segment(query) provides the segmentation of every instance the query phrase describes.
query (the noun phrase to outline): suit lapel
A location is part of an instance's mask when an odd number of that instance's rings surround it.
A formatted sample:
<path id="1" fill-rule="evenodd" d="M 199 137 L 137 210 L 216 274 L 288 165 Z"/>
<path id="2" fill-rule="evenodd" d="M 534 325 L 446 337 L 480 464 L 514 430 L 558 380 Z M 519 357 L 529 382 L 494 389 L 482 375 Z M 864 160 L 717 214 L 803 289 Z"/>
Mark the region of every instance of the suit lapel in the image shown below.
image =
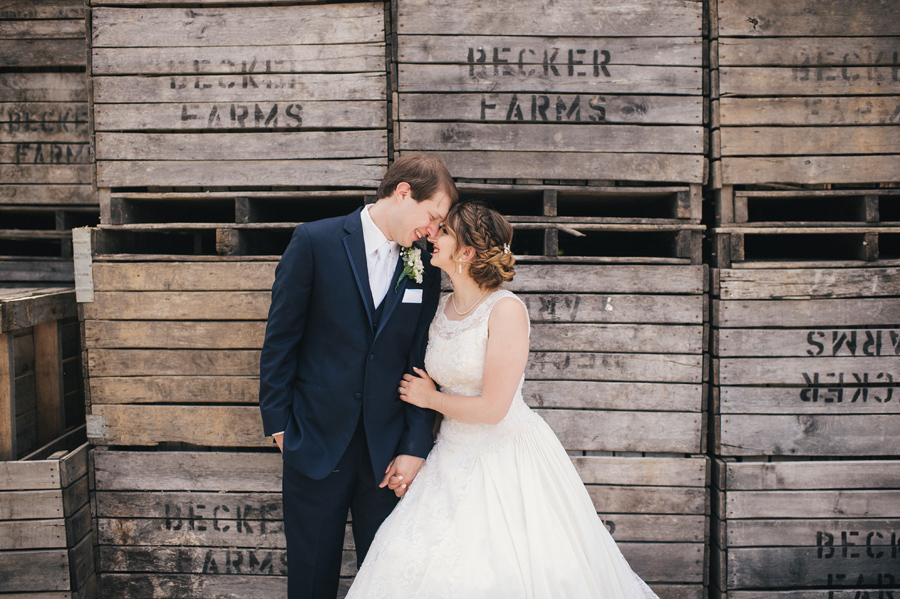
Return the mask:
<path id="1" fill-rule="evenodd" d="M 367 261 L 365 251 L 365 245 L 359 209 L 345 219 L 344 229 L 348 234 L 343 241 L 358 288 L 365 305 L 370 328 L 374 321 L 374 307 L 368 275 Z"/>
<path id="2" fill-rule="evenodd" d="M 402 256 L 404 250 L 401 246 L 401 255 L 397 262 L 393 273 L 388 291 L 384 299 L 384 308 L 378 329 L 375 335 L 377 337 L 389 319 L 404 293 L 409 278 L 405 276 L 398 286 L 397 281 L 404 267 Z"/>

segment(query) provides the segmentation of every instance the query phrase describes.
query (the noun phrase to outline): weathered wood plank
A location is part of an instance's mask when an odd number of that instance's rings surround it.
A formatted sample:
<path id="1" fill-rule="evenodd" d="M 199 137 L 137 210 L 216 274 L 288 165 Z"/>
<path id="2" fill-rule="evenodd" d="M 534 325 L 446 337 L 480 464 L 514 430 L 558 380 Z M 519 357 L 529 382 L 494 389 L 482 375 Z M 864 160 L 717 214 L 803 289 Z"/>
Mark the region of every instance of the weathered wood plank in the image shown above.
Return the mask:
<path id="1" fill-rule="evenodd" d="M 846 3 L 839 0 L 799 0 L 788 4 L 775 0 L 754 0 L 750 2 L 718 2 L 719 36 L 762 36 L 766 37 L 785 36 L 850 36 L 897 35 L 896 24 L 900 16 L 900 10 L 892 0 L 862 0 L 852 3 Z"/>
<path id="2" fill-rule="evenodd" d="M 803 184 L 819 183 L 826 181 L 833 183 L 862 183 L 900 181 L 900 156 L 892 155 L 874 156 L 813 156 L 773 158 L 730 158 L 722 161 L 723 167 L 723 180 L 725 184 L 747 184 L 777 182 Z"/>
<path id="3" fill-rule="evenodd" d="M 287 596 L 287 577 L 228 574 L 199 575 L 187 574 L 143 573 L 136 574 L 119 573 L 103 573 L 103 592 L 122 599 L 140 599 L 150 593 L 152 597 L 160 599 L 210 599 L 226 595 L 234 599 L 250 599 L 254 597 L 274 597 Z"/>
<path id="4" fill-rule="evenodd" d="M 713 313 L 714 325 L 728 328 L 783 326 L 801 327 L 874 326 L 881 324 L 889 326 L 900 321 L 900 306 L 896 300 L 885 298 L 864 298 L 860 299 L 782 300 L 749 300 L 713 301 Z"/>
<path id="5" fill-rule="evenodd" d="M 265 322 L 245 322 L 241 321 L 223 322 L 171 321 L 103 321 L 87 320 L 85 324 L 85 340 L 87 349 L 102 348 L 157 348 L 180 349 L 202 348 L 217 349 L 261 349 L 265 330 Z"/>
<path id="6" fill-rule="evenodd" d="M 868 357 L 900 355 L 900 329 L 872 329 L 723 329 L 714 331 L 715 343 L 715 354 L 720 357 L 829 357 L 848 356 Z"/>
<path id="7" fill-rule="evenodd" d="M 6 183 L 11 184 L 82 184 L 90 181 L 91 173 L 91 165 L 74 165 L 56 164 L 28 165 L 21 164 L 17 165 L 0 165 L 0 179 Z"/>
<path id="8" fill-rule="evenodd" d="M 608 154 L 565 152 L 554 153 L 532 152 L 495 152 L 468 151 L 464 152 L 435 152 L 431 153 L 443 160 L 455 177 L 496 179 L 500 178 L 561 179 L 569 180 L 602 179 L 642 181 L 701 183 L 705 180 L 705 160 L 702 156 L 655 154 L 614 153 Z"/>
<path id="9" fill-rule="evenodd" d="M 784 490 L 867 489 L 897 489 L 900 478 L 900 460 L 859 460 L 842 460 L 836 461 L 718 462 L 719 470 L 724 470 L 724 476 L 716 485 L 730 491 L 753 490 Z"/>
<path id="10" fill-rule="evenodd" d="M 23 490 L 47 490 L 60 488 L 59 461 L 16 461 L 0 461 L 0 490 L 6 491 Z"/>
<path id="11" fill-rule="evenodd" d="M 269 453 L 251 452 L 246 453 L 224 452 L 161 452 L 117 451 L 111 450 L 93 452 L 96 486 L 97 491 L 200 491 L 219 492 L 224 489 L 234 492 L 252 491 L 281 493 L 282 463 L 281 455 L 277 451 Z"/>
<path id="12" fill-rule="evenodd" d="M 705 456 L 684 458 L 640 457 L 608 457 L 593 456 L 589 457 L 573 457 L 572 461 L 582 480 L 587 484 L 595 484 L 676 487 L 703 487 L 707 484 L 708 461 Z"/>
<path id="13" fill-rule="evenodd" d="M 61 490 L 31 490 L 29 491 L 8 491 L 0 492 L 0 520 L 56 519 L 64 518 L 63 499 L 63 494 Z"/>
<path id="14" fill-rule="evenodd" d="M 111 534 L 113 525 L 109 519 L 138 518 L 170 519 L 168 523 L 163 523 L 162 530 L 193 530 L 202 532 L 208 530 L 217 530 L 225 527 L 216 525 L 215 521 L 227 521 L 236 532 L 241 533 L 243 526 L 237 526 L 236 521 L 252 522 L 251 527 L 245 534 L 265 532 L 267 524 L 259 528 L 259 521 L 277 521 L 283 519 L 282 498 L 281 493 L 264 493 L 254 492 L 236 493 L 183 491 L 179 492 L 127 492 L 103 491 L 96 494 L 96 512 L 99 518 L 108 519 L 106 534 Z M 130 544 L 130 539 L 117 537 L 111 541 L 101 541 L 101 543 Z"/>
<path id="15" fill-rule="evenodd" d="M 523 294 L 519 297 L 526 303 L 532 323 L 547 322 L 598 322 L 621 323 L 702 323 L 703 296 L 644 295 L 576 295 L 547 293 L 539 295 Z"/>
<path id="16" fill-rule="evenodd" d="M 900 501 L 900 490 L 824 490 L 820 491 L 802 490 L 790 490 L 734 491 L 726 493 L 725 505 L 727 519 L 770 518 L 809 518 L 813 517 L 828 518 L 890 518 L 896 515 L 894 508 Z"/>
<path id="17" fill-rule="evenodd" d="M 129 545 L 134 543 L 134 539 L 139 539 L 139 544 L 184 547 L 199 546 L 233 547 L 284 548 L 285 544 L 283 523 L 279 520 L 269 521 L 257 521 L 246 519 L 235 519 L 220 517 L 207 519 L 203 518 L 123 518 L 111 519 L 102 517 L 97 519 L 98 541 L 99 545 Z"/>
<path id="18" fill-rule="evenodd" d="M 10 129 L 25 129 L 29 128 L 40 129 L 46 124 L 53 123 L 59 123 L 72 128 L 78 125 L 87 129 L 88 115 L 87 111 L 88 105 L 84 102 L 1 102 L 0 107 L 0 123 L 15 123 L 12 127 L 8 125 L 3 128 L 3 133 L 7 134 Z"/>
<path id="19" fill-rule="evenodd" d="M 399 95 L 399 120 L 404 122 L 417 121 L 453 121 L 520 122 L 516 107 L 520 106 L 522 119 L 527 122 L 556 120 L 557 99 L 569 109 L 576 102 L 585 108 L 585 117 L 581 122 L 586 124 L 599 123 L 701 125 L 703 121 L 703 103 L 700 98 L 687 96 L 645 96 L 623 95 L 608 96 L 571 94 L 554 94 L 553 98 L 535 95 L 501 94 L 492 93 L 476 94 L 432 94 L 404 93 Z M 568 121 L 567 109 L 560 114 L 560 119 Z M 531 110 L 532 102 L 535 107 L 533 115 Z M 591 121 L 590 116 L 597 117 L 596 121 Z"/>
<path id="20" fill-rule="evenodd" d="M 881 154 L 900 153 L 900 137 L 896 126 L 834 127 L 723 127 L 721 129 L 721 148 L 722 156 L 767 155 L 779 156 L 850 154 Z"/>
<path id="21" fill-rule="evenodd" d="M 95 292 L 93 303 L 83 305 L 85 320 L 221 320 L 226 317 L 236 320 L 266 320 L 271 298 L 269 291 L 227 291 L 181 292 L 177 291 L 139 292 L 101 292 Z M 235 286 L 234 280 L 226 283 Z"/>
<path id="22" fill-rule="evenodd" d="M 608 266 L 562 265 L 516 265 L 516 278 L 503 286 L 517 293 L 534 292 L 567 293 L 601 293 L 618 294 L 639 293 L 662 294 L 700 294 L 704 292 L 706 276 L 706 266 L 694 266 L 612 265 Z M 620 308 L 614 304 L 617 297 L 613 296 L 611 302 L 615 308 L 612 312 Z M 683 322 L 678 319 L 670 322 Z"/>
<path id="23" fill-rule="evenodd" d="M 828 388 L 824 387 L 779 388 L 771 387 L 722 387 L 718 389 L 719 395 L 716 412 L 722 414 L 896 414 L 900 411 L 896 398 L 900 392 L 900 384 L 886 387 L 854 386 Z"/>
<path id="24" fill-rule="evenodd" d="M 326 186 L 346 186 L 376 188 L 386 170 L 387 156 L 369 158 L 295 161 L 291 160 L 181 161 L 105 161 L 97 163 L 97 184 L 101 187 L 136 186 L 156 186 L 164 184 L 175 186 L 196 186 L 200 185 L 235 186 L 252 184 L 263 185 L 296 185 L 299 176 L 306 184 Z"/>
<path id="25" fill-rule="evenodd" d="M 149 376 L 153 375 L 176 376 L 186 375 L 257 376 L 259 365 L 259 350 L 138 350 L 116 349 L 97 349 L 88 351 L 88 360 L 91 377 L 114 376 Z"/>
<path id="26" fill-rule="evenodd" d="M 12 73 L 0 73 L 0 101 L 13 103 L 32 102 L 87 102 L 86 79 L 84 73 Z"/>
<path id="27" fill-rule="evenodd" d="M 0 55 L 4 55 L 4 66 L 22 68 L 46 67 L 47 65 L 71 67 L 84 66 L 86 61 L 86 46 L 83 36 L 84 23 L 75 21 L 76 26 L 80 26 L 82 33 L 82 39 L 24 39 L 0 40 Z"/>
<path id="28" fill-rule="evenodd" d="M 703 329 L 702 325 L 688 326 L 631 325 L 539 323 L 532 326 L 530 338 L 532 351 L 593 351 L 616 352 L 678 353 L 703 353 Z"/>
<path id="29" fill-rule="evenodd" d="M 848 67 L 804 67 L 791 68 L 779 67 L 720 67 L 719 72 L 720 95 L 724 97 L 731 96 L 775 95 L 782 96 L 873 95 L 882 95 L 895 94 L 900 86 L 893 78 L 893 67 L 888 66 Z"/>
<path id="30" fill-rule="evenodd" d="M 255 262 L 233 261 L 217 261 L 213 259 L 208 262 L 171 264 L 167 262 L 155 262 L 149 261 L 137 263 L 93 261 L 93 277 L 95 292 L 116 291 L 269 291 L 273 285 L 276 261 Z"/>
<path id="31" fill-rule="evenodd" d="M 603 152 L 632 151 L 652 153 L 673 153 L 698 154 L 703 152 L 703 131 L 701 127 L 615 125 L 599 131 L 592 128 L 577 127 L 567 124 L 498 124 L 464 123 L 427 123 L 407 122 L 399 125 L 400 137 L 399 146 L 402 151 L 436 151 L 483 150 L 529 152 Z"/>
<path id="32" fill-rule="evenodd" d="M 532 352 L 526 370 L 526 377 L 531 379 L 554 380 L 599 380 L 661 382 L 700 383 L 702 379 L 702 356 L 686 354 L 636 354 L 569 352 Z"/>
<path id="33" fill-rule="evenodd" d="M 528 65 L 544 65 L 555 64 L 554 51 L 565 69 L 569 68 L 568 52 L 572 50 L 571 67 L 580 69 L 581 62 L 593 66 L 593 52 L 597 51 L 597 64 L 679 66 L 702 66 L 702 45 L 699 37 L 609 37 L 605 38 L 500 36 L 462 35 L 449 36 L 445 35 L 425 36 L 402 35 L 398 42 L 398 63 L 451 63 L 472 64 L 479 68 L 483 64 L 498 65 L 497 74 L 513 68 L 521 69 Z"/>
<path id="34" fill-rule="evenodd" d="M 882 532 L 882 538 L 875 537 L 875 546 L 890 545 L 890 532 L 896 530 L 897 519 L 805 519 L 779 518 L 766 520 L 762 519 L 730 520 L 726 523 L 727 547 L 777 546 L 790 547 L 802 543 L 808 546 L 816 547 L 819 541 L 817 533 L 823 532 L 822 543 L 828 540 L 824 533 L 835 536 L 834 543 L 839 547 L 841 543 L 841 531 L 856 531 L 861 533 L 863 544 L 869 532 Z M 853 542 L 853 538 L 848 535 L 848 541 Z M 889 533 L 884 537 L 885 532 Z"/>
<path id="35" fill-rule="evenodd" d="M 585 76 L 594 68 L 588 64 L 573 70 L 572 76 L 567 76 L 567 70 L 558 68 L 559 76 L 550 69 L 550 74 L 521 72 L 512 69 L 505 74 L 493 75 L 493 67 L 482 67 L 471 74 L 469 65 L 445 64 L 402 64 L 397 67 L 399 92 L 481 92 L 492 93 L 503 92 L 604 94 L 609 93 L 638 94 L 699 95 L 702 91 L 702 69 L 697 67 L 608 65 L 609 75 L 590 77 Z M 585 74 L 579 78 L 578 73 Z M 889 68 L 886 73 L 890 76 Z"/>
<path id="36" fill-rule="evenodd" d="M 643 487 L 603 486 L 587 485 L 588 491 L 601 514 L 624 514 L 629 513 L 706 515 L 708 506 L 707 491 L 704 487 Z M 658 536 L 656 540 L 668 540 Z M 704 528 L 702 522 L 699 528 Z"/>
<path id="37" fill-rule="evenodd" d="M 52 320 L 60 320 L 76 317 L 77 309 L 74 299 L 74 292 L 71 288 L 59 287 L 45 287 L 26 291 L 20 296 L 14 299 L 7 297 L 2 302 L 2 311 L 0 311 L 0 331 L 8 331 L 28 328 Z"/>
<path id="38" fill-rule="evenodd" d="M 895 431 L 900 424 L 900 414 L 852 415 L 847 414 L 835 415 L 756 415 L 729 414 L 721 416 L 720 455 L 748 455 L 889 456 L 898 454 L 900 447 Z"/>
<path id="39" fill-rule="evenodd" d="M 700 36 L 702 8 L 698 3 L 685 0 L 663 0 L 651 6 L 636 0 L 628 0 L 615 4 L 586 4 L 573 0 L 560 1 L 549 4 L 542 2 L 523 3 L 513 11 L 496 11 L 474 0 L 433 2 L 425 0 L 408 0 L 399 5 L 399 30 L 404 34 L 470 35 L 475 34 L 495 36 L 509 35 L 512 31 L 519 35 L 545 36 Z"/>
<path id="40" fill-rule="evenodd" d="M 158 104 L 154 103 L 136 104 L 96 104 L 94 109 L 96 131 L 137 130 L 205 130 L 245 128 L 250 129 L 265 129 L 270 127 L 303 128 L 386 128 L 386 104 L 377 100 L 348 102 L 338 101 L 305 101 L 299 95 L 281 103 L 263 101 L 244 104 L 212 103 Z M 268 120 L 274 110 L 276 118 Z"/>
<path id="41" fill-rule="evenodd" d="M 747 300 L 751 299 L 814 298 L 866 297 L 900 295 L 900 268 L 861 268 L 857 269 L 721 269 L 717 271 L 719 288 L 717 294 L 724 299 Z"/>
<path id="42" fill-rule="evenodd" d="M 98 204 L 96 192 L 90 185 L 0 185 L 0 202 L 7 205 L 83 205 L 94 205 Z"/>
<path id="43" fill-rule="evenodd" d="M 702 430 L 701 415 L 696 413 L 646 412 L 563 410 L 542 410 L 535 410 L 544 418 L 557 435 L 565 448 L 571 450 L 666 452 L 695 453 L 700 451 Z M 668 432 L 664 437 L 657 433 L 663 428 Z"/>
<path id="44" fill-rule="evenodd" d="M 173 161 L 221 161 L 293 160 L 387 156 L 387 131 L 356 131 L 298 132 L 172 134 L 134 133 L 109 133 L 97 132 L 96 137 L 96 160 Z"/>
<path id="45" fill-rule="evenodd" d="M 255 407 L 218 406 L 212 407 L 202 406 L 101 405 L 93 407 L 93 418 L 101 417 L 103 424 L 103 436 L 91 439 L 94 443 L 108 445 L 155 445 L 161 442 L 183 442 L 216 447 L 271 447 L 271 441 L 264 436 L 259 410 Z"/>
<path id="46" fill-rule="evenodd" d="M 879 589 L 872 584 L 867 584 L 865 588 L 844 588 L 840 587 L 828 589 L 783 590 L 743 591 L 729 591 L 721 596 L 730 599 L 855 599 L 859 596 L 864 597 L 866 593 L 873 597 L 877 597 L 879 593 L 885 593 L 884 589 Z M 838 582 L 843 582 L 843 578 Z"/>
<path id="47" fill-rule="evenodd" d="M 156 47 L 233 46 L 249 45 L 253 46 L 380 42 L 384 40 L 384 11 L 381 4 L 373 2 L 331 5 L 270 6 L 187 9 L 155 8 L 116 8 L 98 7 L 92 10 L 92 47 Z"/>
<path id="48" fill-rule="evenodd" d="M 44 0 L 38 4 L 30 0 L 4 0 L 0 8 L 0 18 L 9 20 L 18 19 L 80 19 L 84 17 L 84 6 L 79 2 L 71 0 Z"/>
<path id="49" fill-rule="evenodd" d="M 34 520 L 0 521 L 0 550 L 47 549 L 66 547 L 66 532 L 65 521 L 61 519 L 53 520 Z"/>
<path id="50" fill-rule="evenodd" d="M 787 66 L 794 67 L 829 66 L 891 66 L 890 58 L 900 42 L 899 37 L 845 37 L 830 36 L 824 37 L 750 38 L 721 38 L 718 44 L 718 57 L 720 66 Z M 825 14 L 819 14 L 820 19 L 825 18 Z"/>
<path id="51" fill-rule="evenodd" d="M 0 552 L 0 593 L 52 591 L 69 588 L 70 580 L 68 552 L 64 550 L 19 551 Z"/>
<path id="52" fill-rule="evenodd" d="M 700 412 L 704 401 L 703 388 L 699 385 L 678 384 L 624 383 L 585 381 L 559 381 L 527 380 L 523 389 L 524 399 L 532 408 L 575 408 L 605 410 L 619 410 L 624 409 L 646 411 Z"/>
<path id="53" fill-rule="evenodd" d="M 92 72 L 93 76 L 108 75 L 155 74 L 159 75 L 190 74 L 339 72 L 348 73 L 378 71 L 385 71 L 385 48 L 383 43 L 335 43 L 324 45 L 281 45 L 249 46 L 177 47 L 94 48 L 92 52 Z"/>
<path id="54" fill-rule="evenodd" d="M 896 123 L 900 108 L 900 101 L 894 96 L 866 96 L 864 97 L 792 97 L 742 98 L 724 97 L 719 100 L 721 126 L 808 125 L 886 125 Z"/>
<path id="55" fill-rule="evenodd" d="M 859 356 L 855 357 L 819 357 L 814 359 L 806 358 L 721 358 L 718 362 L 718 383 L 725 385 L 754 385 L 761 384 L 807 386 L 813 385 L 818 386 L 869 385 L 886 385 L 900 379 L 900 362 L 894 354 L 876 357 Z"/>
<path id="56" fill-rule="evenodd" d="M 385 75 L 381 73 L 348 73 L 262 74 L 257 75 L 202 75 L 157 77 L 143 76 L 108 76 L 92 78 L 95 103 L 185 103 L 208 102 L 230 103 L 255 102 L 287 102 L 332 101 L 385 100 Z M 0 86 L 0 99 L 4 99 Z"/>
<path id="57" fill-rule="evenodd" d="M 258 401 L 259 377 L 220 377 L 191 375 L 176 377 L 155 376 L 143 377 L 101 377 L 95 376 L 90 379 L 91 404 L 175 403 L 187 404 L 194 403 L 241 403 L 256 404 Z"/>

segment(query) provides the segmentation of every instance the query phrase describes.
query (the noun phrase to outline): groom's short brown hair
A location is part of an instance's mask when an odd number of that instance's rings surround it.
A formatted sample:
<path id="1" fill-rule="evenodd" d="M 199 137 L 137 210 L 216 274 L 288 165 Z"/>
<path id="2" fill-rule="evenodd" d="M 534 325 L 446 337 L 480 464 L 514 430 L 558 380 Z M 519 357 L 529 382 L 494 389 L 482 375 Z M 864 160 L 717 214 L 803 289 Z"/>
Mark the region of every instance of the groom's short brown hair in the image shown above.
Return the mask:
<path id="1" fill-rule="evenodd" d="M 454 182 L 444 162 L 439 158 L 424 154 L 415 153 L 405 155 L 395 161 L 389 168 L 378 189 L 377 196 L 380 199 L 391 196 L 399 183 L 404 182 L 410 184 L 412 198 L 419 202 L 429 199 L 440 191 L 446 193 L 452 205 L 458 198 L 458 193 Z"/>

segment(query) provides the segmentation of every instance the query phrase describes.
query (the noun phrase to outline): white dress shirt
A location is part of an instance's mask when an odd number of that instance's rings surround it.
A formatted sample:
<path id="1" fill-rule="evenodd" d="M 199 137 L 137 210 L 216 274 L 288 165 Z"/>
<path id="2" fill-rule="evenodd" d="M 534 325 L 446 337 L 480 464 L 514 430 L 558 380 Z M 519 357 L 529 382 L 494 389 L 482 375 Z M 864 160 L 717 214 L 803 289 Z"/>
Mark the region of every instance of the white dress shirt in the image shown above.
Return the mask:
<path id="1" fill-rule="evenodd" d="M 362 231 L 364 239 L 369 281 L 375 307 L 379 306 L 391 284 L 393 275 L 400 252 L 400 247 L 398 243 L 388 240 L 384 234 L 373 221 L 369 213 L 370 205 L 366 205 L 361 212 Z M 379 248 L 386 244 L 390 245 L 387 264 L 379 265 L 377 256 Z"/>

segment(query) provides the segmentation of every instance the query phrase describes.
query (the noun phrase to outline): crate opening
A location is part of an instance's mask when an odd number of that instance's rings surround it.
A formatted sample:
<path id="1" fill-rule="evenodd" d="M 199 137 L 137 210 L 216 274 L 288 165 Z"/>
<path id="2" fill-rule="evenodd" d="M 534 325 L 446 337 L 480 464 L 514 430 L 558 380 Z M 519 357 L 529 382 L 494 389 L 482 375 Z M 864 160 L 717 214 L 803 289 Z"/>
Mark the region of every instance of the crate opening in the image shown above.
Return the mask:
<path id="1" fill-rule="evenodd" d="M 574 256 L 611 257 L 618 258 L 633 257 L 638 258 L 661 257 L 677 257 L 675 246 L 676 232 L 632 232 L 610 231 L 586 231 L 584 237 L 579 237 L 560 231 L 559 236 L 559 253 L 561 257 Z"/>
<path id="2" fill-rule="evenodd" d="M 543 192 L 539 190 L 480 190 L 460 189 L 459 194 L 460 201 L 468 201 L 475 200 L 480 201 L 497 211 L 507 216 L 543 216 Z"/>
<path id="3" fill-rule="evenodd" d="M 677 193 L 622 195 L 609 196 L 605 195 L 593 195 L 589 193 L 570 193 L 560 192 L 558 196 L 558 212 L 559 216 L 584 217 L 630 218 L 677 218 Z"/>
<path id="4" fill-rule="evenodd" d="M 750 196 L 746 198 L 748 222 L 865 222 L 864 196 L 859 195 L 850 195 L 846 196 L 802 197 L 787 197 L 767 198 Z"/>
<path id="5" fill-rule="evenodd" d="M 234 201 L 226 199 L 215 199 L 205 200 L 172 198 L 168 199 L 144 199 L 122 198 L 122 224 L 167 223 L 235 223 Z"/>
<path id="6" fill-rule="evenodd" d="M 104 230 L 105 236 L 103 247 L 98 249 L 98 253 L 114 254 L 171 255 L 217 255 L 215 230 L 191 231 L 173 231 L 157 232 Z"/>
<path id="7" fill-rule="evenodd" d="M 249 198 L 248 203 L 249 209 L 248 222 L 309 222 L 326 218 L 343 216 L 351 213 L 364 204 L 364 195 L 360 193 L 346 196 L 315 198 Z"/>
<path id="8" fill-rule="evenodd" d="M 41 257 L 60 257 L 62 253 L 63 240 L 55 239 L 46 240 L 34 239 L 0 239 L 0 256 L 18 256 Z"/>
<path id="9" fill-rule="evenodd" d="M 879 259 L 884 260 L 889 260 L 900 259 L 900 230 L 896 233 L 882 233 L 878 235 L 879 251 Z"/>
<path id="10" fill-rule="evenodd" d="M 744 261 L 804 260 L 809 261 L 854 260 L 864 259 L 864 235 L 860 234 L 824 234 L 744 234 Z"/>

